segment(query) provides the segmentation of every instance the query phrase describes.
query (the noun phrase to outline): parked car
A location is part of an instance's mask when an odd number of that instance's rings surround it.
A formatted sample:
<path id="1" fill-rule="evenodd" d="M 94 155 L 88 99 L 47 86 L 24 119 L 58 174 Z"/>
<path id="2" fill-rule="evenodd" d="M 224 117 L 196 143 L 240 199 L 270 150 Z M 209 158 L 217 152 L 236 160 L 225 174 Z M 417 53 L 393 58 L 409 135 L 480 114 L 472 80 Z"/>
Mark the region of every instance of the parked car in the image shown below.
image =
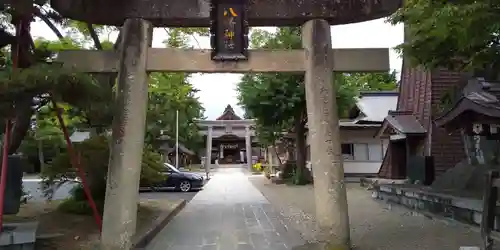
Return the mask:
<path id="1" fill-rule="evenodd" d="M 188 192 L 194 190 L 200 190 L 203 186 L 205 184 L 205 180 L 203 176 L 199 174 L 189 172 L 185 172 L 181 171 L 175 167 L 168 163 L 164 163 L 165 169 L 166 170 L 162 173 L 168 176 L 165 181 L 156 184 L 149 187 L 141 187 L 141 190 L 145 190 L 149 189 L 153 191 L 171 190 L 172 189 L 176 191 Z"/>

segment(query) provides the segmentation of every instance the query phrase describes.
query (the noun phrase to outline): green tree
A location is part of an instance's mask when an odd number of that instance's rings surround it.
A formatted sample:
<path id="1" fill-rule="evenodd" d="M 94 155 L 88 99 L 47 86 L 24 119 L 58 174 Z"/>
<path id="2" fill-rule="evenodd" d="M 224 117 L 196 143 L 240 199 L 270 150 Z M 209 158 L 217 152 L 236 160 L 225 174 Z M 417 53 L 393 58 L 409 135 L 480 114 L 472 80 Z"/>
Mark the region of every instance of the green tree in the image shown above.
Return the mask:
<path id="1" fill-rule="evenodd" d="M 180 73 L 154 73 L 150 75 L 149 94 L 149 99 L 147 116 L 146 143 L 153 145 L 155 141 L 162 133 L 175 139 L 176 119 L 176 111 L 179 111 L 179 141 L 194 150 L 197 150 L 201 142 L 201 137 L 198 132 L 196 121 L 203 118 L 203 109 L 201 104 L 195 95 L 197 91 L 188 81 L 189 77 Z"/>
<path id="2" fill-rule="evenodd" d="M 49 41 L 42 39 L 30 43 L 31 36 L 24 31 L 29 30 L 29 23 L 23 23 L 21 38 L 23 41 L 20 56 L 22 69 L 13 70 L 9 51 L 4 51 L 1 65 L 3 70 L 0 74 L 3 97 L 0 103 L 0 114 L 4 118 L 20 112 L 23 116 L 23 123 L 16 119 L 15 134 L 13 142 L 21 144 L 28 134 L 22 149 L 34 156 L 34 148 L 47 149 L 43 144 L 40 148 L 32 144 L 45 140 L 54 146 L 54 151 L 61 153 L 46 174 L 50 180 L 49 176 L 66 175 L 69 164 L 64 148 L 60 147 L 62 139 L 58 124 L 49 105 L 50 100 L 54 100 L 64 107 L 63 119 L 70 129 L 78 127 L 89 128 L 98 127 L 102 133 L 110 124 L 112 119 L 113 87 L 115 83 L 115 74 L 102 75 L 76 74 L 56 64 L 50 64 L 56 52 L 66 49 L 92 48 L 101 49 L 109 49 L 115 47 L 111 41 L 100 41 L 101 33 L 119 29 L 111 27 L 96 26 L 77 22 L 64 20 L 54 12 L 50 12 L 43 3 L 34 2 L 35 14 L 48 24 L 58 37 L 60 41 Z M 151 90 L 151 100 L 160 96 L 160 89 L 166 94 L 169 87 L 176 87 L 177 95 L 171 95 L 176 99 L 167 99 L 172 96 L 165 96 L 167 103 L 177 102 L 180 108 L 185 107 L 185 112 L 181 113 L 181 119 L 192 120 L 200 117 L 201 106 L 193 94 L 195 90 L 191 88 L 187 80 L 187 75 L 179 74 L 167 77 L 155 77 L 159 86 Z M 2 5 L 3 14 L 7 14 L 13 17 L 13 23 L 17 22 L 16 17 L 32 13 L 20 13 L 16 6 L 8 5 Z M 12 43 L 18 39 L 14 39 L 12 26 L 7 24 L 2 30 L 2 34 L 9 38 L 3 41 L 2 46 Z M 205 29 L 180 29 L 172 33 L 178 36 L 192 36 L 203 33 Z M 186 121 L 181 132 L 186 130 L 188 135 L 182 138 L 195 138 L 197 127 Z M 56 28 L 54 20 L 70 31 L 66 36 Z M 174 105 L 164 105 L 159 113 L 171 113 L 175 114 L 175 110 L 166 110 Z M 38 118 L 35 128 L 30 125 L 34 117 Z M 10 146 L 10 153 L 18 150 L 19 146 Z M 90 183 L 100 183 L 95 180 L 101 177 L 92 177 Z M 19 105 L 19 100 L 25 100 L 26 106 Z M 31 108 L 33 103 L 37 104 L 36 109 Z M 175 122 L 175 118 L 169 120 L 169 123 Z M 189 98 L 184 103 L 182 98 Z M 13 113 L 11 106 L 16 108 Z M 30 55 L 25 52 L 35 52 Z M 176 76 L 182 81 L 176 81 Z M 175 40 L 174 35 L 169 38 Z M 144 152 L 151 152 L 150 148 Z M 20 128 L 19 124 L 25 125 Z M 22 63 L 26 61 L 31 63 Z"/>
<path id="3" fill-rule="evenodd" d="M 295 140 L 297 151 L 297 183 L 304 183 L 305 164 L 306 146 L 304 135 L 306 130 L 307 116 L 304 83 L 304 75 L 300 74 L 277 73 L 269 74 L 257 73 L 259 74 L 245 74 L 237 86 L 239 101 L 245 111 L 245 115 L 256 119 L 256 129 L 260 142 L 265 146 L 273 145 L 275 141 L 281 137 L 283 131 L 293 131 L 296 136 Z M 338 109 L 340 116 L 346 116 L 349 110 L 354 104 L 359 91 L 372 90 L 392 90 L 396 88 L 396 72 L 390 73 L 354 73 L 344 74 L 338 73 L 334 74 L 334 87 L 336 88 Z M 253 30 L 251 43 L 252 47 L 268 49 L 298 49 L 302 48 L 300 33 L 300 27 L 287 28 L 279 28 L 276 34 L 260 30 Z"/>
<path id="4" fill-rule="evenodd" d="M 247 115 L 256 119 L 259 140 L 265 145 L 272 145 L 276 139 L 280 137 L 283 131 L 293 130 L 295 136 L 295 140 L 297 152 L 296 183 L 305 183 L 308 177 L 305 165 L 306 163 L 306 143 L 304 135 L 306 131 L 307 115 L 304 84 L 304 75 L 300 74 L 277 73 L 271 74 L 260 74 L 245 74 L 238 85 L 237 89 L 239 94 L 238 98 Z M 301 30 L 297 27 L 288 27 L 284 28 L 279 28 L 276 34 L 272 34 L 268 32 L 257 30 L 253 32 L 251 43 L 253 47 L 268 49 L 298 49 L 302 48 L 302 44 L 300 34 Z M 354 101 L 354 97 L 356 92 L 352 89 L 346 88 L 344 84 L 337 84 L 339 109 L 343 110 L 352 105 Z M 336 77 L 337 81 L 344 81 L 343 75 L 337 73 Z"/>
<path id="5" fill-rule="evenodd" d="M 345 79 L 344 84 L 346 84 L 353 88 L 357 89 L 361 91 L 386 91 L 395 90 L 397 87 L 396 71 L 394 70 L 389 73 L 385 72 L 369 73 L 345 73 L 344 76 Z"/>
<path id="6" fill-rule="evenodd" d="M 488 1 L 484 0 L 470 1 L 463 0 L 447 1 L 417 0 L 407 0 L 405 5 L 390 17 L 390 22 L 394 24 L 405 23 L 405 43 L 398 47 L 414 65 L 422 65 L 428 68 L 445 67 L 457 70 L 473 70 L 483 76 L 497 78 L 500 64 L 499 42 L 500 26 L 500 6 L 498 1 Z"/>

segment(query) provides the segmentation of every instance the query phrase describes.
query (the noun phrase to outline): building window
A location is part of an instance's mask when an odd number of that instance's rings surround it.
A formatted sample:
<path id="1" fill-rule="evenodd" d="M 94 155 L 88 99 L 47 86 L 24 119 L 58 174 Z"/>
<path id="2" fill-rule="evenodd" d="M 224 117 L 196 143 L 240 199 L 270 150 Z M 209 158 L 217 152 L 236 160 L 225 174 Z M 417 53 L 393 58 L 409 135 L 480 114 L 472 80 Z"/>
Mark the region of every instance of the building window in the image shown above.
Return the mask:
<path id="1" fill-rule="evenodd" d="M 382 161 L 384 152 L 383 153 L 382 145 L 380 144 L 368 144 L 369 160 L 372 161 Z"/>
<path id="2" fill-rule="evenodd" d="M 310 152 L 310 148 L 309 144 L 306 148 L 306 161 L 310 161 L 311 159 L 311 154 L 310 156 L 311 150 Z"/>
<path id="3" fill-rule="evenodd" d="M 354 144 L 354 160 L 359 161 L 367 161 L 368 159 L 369 154 L 368 151 L 368 144 Z"/>
<path id="4" fill-rule="evenodd" d="M 383 153 L 381 144 L 373 143 L 374 144 L 360 143 L 350 143 L 348 144 L 342 144 L 342 155 L 344 156 L 344 160 L 365 161 L 382 161 L 383 157 Z"/>
<path id="5" fill-rule="evenodd" d="M 341 144 L 341 148 L 342 154 L 344 158 L 344 160 L 354 160 L 354 155 L 353 144 Z"/>

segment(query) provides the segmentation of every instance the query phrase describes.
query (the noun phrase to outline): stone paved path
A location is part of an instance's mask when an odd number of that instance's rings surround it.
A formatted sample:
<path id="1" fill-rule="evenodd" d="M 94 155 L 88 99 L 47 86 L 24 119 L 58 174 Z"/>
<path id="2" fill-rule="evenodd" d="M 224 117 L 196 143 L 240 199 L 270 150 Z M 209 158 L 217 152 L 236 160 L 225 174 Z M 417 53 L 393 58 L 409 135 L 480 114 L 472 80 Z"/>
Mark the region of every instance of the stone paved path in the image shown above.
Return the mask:
<path id="1" fill-rule="evenodd" d="M 148 246 L 146 250 L 274 250 L 285 250 L 303 244 L 299 233 L 287 228 L 283 223 L 280 215 L 269 202 L 250 182 L 244 172 L 243 168 L 224 168 L 217 171 L 205 187 L 193 199 L 157 236 Z"/>
<path id="2" fill-rule="evenodd" d="M 391 206 L 384 202 L 372 199 L 370 191 L 360 187 L 358 183 L 349 183 L 347 189 L 351 234 L 351 239 L 355 250 L 459 250 L 461 246 L 481 246 L 481 239 L 480 234 L 477 230 L 459 223 L 446 222 L 439 220 L 434 220 L 397 205 Z M 314 191 L 312 185 L 299 186 L 270 184 L 269 180 L 261 176 L 251 176 L 250 180 L 272 203 L 285 217 L 284 221 L 292 227 L 301 232 L 303 238 L 308 241 L 315 241 L 315 234 L 314 230 L 316 222 L 314 216 L 315 212 Z M 500 243 L 493 249 L 500 250 Z"/>

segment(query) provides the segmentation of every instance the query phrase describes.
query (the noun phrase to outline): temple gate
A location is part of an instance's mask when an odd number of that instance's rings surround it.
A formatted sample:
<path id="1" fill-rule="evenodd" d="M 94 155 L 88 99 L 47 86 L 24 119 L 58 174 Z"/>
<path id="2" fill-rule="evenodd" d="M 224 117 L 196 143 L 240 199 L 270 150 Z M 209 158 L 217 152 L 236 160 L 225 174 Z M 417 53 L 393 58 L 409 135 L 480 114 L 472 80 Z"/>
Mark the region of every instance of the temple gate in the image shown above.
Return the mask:
<path id="1" fill-rule="evenodd" d="M 370 20 L 387 16 L 401 6 L 401 0 L 358 0 L 342 1 L 320 0 L 240 0 L 129 0 L 126 4 L 121 0 L 51 0 L 52 7 L 65 17 L 95 24 L 122 26 L 120 51 L 62 51 L 57 58 L 65 65 L 87 73 L 118 73 L 117 109 L 113 125 L 113 142 L 108 176 L 101 246 L 103 250 L 131 249 L 131 236 L 135 233 L 139 181 L 145 124 L 148 87 L 147 82 L 148 72 L 194 72 L 217 73 L 274 72 L 305 73 L 305 83 L 311 146 L 311 158 L 315 173 L 326 173 L 314 176 L 316 199 L 322 206 L 316 206 L 320 232 L 331 237 L 335 237 L 334 241 L 349 244 L 349 232 L 345 190 L 343 186 L 343 173 L 342 162 L 337 161 L 340 150 L 340 144 L 334 91 L 332 87 L 332 72 L 389 71 L 388 49 L 331 49 L 330 25 L 345 24 Z M 303 26 L 303 50 L 246 50 L 245 38 L 246 28 L 257 26 Z M 151 48 L 153 27 L 210 27 L 217 31 L 213 35 L 215 50 L 206 50 L 159 48 Z M 244 16 L 243 26 L 235 29 L 238 45 L 229 48 L 221 47 L 220 29 L 223 28 L 220 12 L 212 11 L 231 5 Z"/>
<path id="2" fill-rule="evenodd" d="M 200 128 L 200 134 L 206 137 L 206 147 L 204 155 L 205 155 L 205 162 L 215 163 L 215 159 L 218 159 L 219 164 L 241 164 L 246 163 L 247 168 L 250 169 L 252 165 L 252 160 L 254 156 L 258 158 L 261 156 L 256 149 L 260 149 L 256 140 L 254 128 L 252 128 L 255 124 L 254 119 L 243 119 L 236 115 L 232 107 L 228 105 L 222 114 L 215 120 L 202 120 L 198 121 L 198 125 Z"/>

